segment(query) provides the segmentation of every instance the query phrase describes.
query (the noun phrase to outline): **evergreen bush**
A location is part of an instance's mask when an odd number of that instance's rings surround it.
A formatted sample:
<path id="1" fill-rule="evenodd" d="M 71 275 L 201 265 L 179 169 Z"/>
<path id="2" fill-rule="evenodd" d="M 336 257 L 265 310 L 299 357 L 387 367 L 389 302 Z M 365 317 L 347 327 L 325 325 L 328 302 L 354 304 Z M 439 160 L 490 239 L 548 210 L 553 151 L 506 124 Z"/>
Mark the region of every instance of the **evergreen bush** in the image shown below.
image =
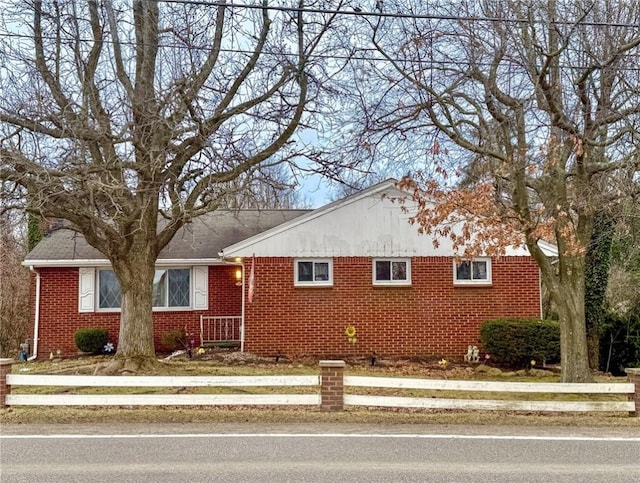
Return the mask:
<path id="1" fill-rule="evenodd" d="M 486 352 L 498 361 L 514 366 L 529 367 L 530 361 L 534 360 L 538 362 L 554 362 L 560 359 L 560 338 L 559 325 L 558 321 L 535 319 L 505 319 L 490 320 L 482 324 L 480 331 L 480 339 Z"/>
<path id="2" fill-rule="evenodd" d="M 94 354 L 101 353 L 108 341 L 108 333 L 107 329 L 101 328 L 81 328 L 76 331 L 74 335 L 74 340 L 76 345 L 80 351 Z"/>

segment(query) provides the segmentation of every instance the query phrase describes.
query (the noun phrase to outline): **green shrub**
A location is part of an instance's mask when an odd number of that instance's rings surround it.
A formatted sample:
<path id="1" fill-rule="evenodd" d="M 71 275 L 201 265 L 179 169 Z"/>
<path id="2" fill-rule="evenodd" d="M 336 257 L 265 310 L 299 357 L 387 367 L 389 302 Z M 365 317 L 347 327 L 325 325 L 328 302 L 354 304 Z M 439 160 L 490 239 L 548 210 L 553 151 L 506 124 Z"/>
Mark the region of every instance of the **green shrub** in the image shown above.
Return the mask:
<path id="1" fill-rule="evenodd" d="M 80 351 L 94 354 L 102 352 L 108 341 L 108 333 L 107 329 L 101 328 L 81 328 L 76 331 L 74 335 L 74 340 L 76 345 Z"/>
<path id="2" fill-rule="evenodd" d="M 166 348 L 170 350 L 175 350 L 187 347 L 187 332 L 183 329 L 171 329 L 164 332 L 161 337 L 162 345 Z"/>
<path id="3" fill-rule="evenodd" d="M 640 314 L 636 314 L 626 317 L 622 317 L 611 314 L 605 314 L 600 341 L 600 369 L 605 372 L 609 372 L 616 376 L 625 376 L 625 368 L 634 367 L 640 367 Z"/>
<path id="4" fill-rule="evenodd" d="M 560 338 L 559 325 L 557 321 L 534 319 L 498 319 L 488 321 L 482 324 L 480 331 L 480 339 L 486 352 L 490 354 L 499 362 L 522 367 L 528 367 L 531 360 L 553 362 L 560 359 Z"/>

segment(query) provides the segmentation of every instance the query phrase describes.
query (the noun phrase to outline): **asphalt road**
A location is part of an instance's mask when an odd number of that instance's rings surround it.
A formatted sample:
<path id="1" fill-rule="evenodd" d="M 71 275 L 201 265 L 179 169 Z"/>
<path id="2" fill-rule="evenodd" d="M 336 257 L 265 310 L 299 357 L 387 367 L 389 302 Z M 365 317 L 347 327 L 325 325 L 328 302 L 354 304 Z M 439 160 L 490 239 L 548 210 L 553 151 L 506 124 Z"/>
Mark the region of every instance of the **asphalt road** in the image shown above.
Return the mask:
<path id="1" fill-rule="evenodd" d="M 65 431 L 37 428 L 30 434 L 27 428 L 3 430 L 0 440 L 0 479 L 2 483 L 25 482 L 207 482 L 211 481 L 318 482 L 430 482 L 640 482 L 640 435 L 630 431 L 549 429 L 462 427 L 443 428 L 402 426 L 398 427 L 289 426 L 271 427 L 242 425 L 219 427 L 120 427 L 98 434 L 86 428 L 65 427 Z"/>

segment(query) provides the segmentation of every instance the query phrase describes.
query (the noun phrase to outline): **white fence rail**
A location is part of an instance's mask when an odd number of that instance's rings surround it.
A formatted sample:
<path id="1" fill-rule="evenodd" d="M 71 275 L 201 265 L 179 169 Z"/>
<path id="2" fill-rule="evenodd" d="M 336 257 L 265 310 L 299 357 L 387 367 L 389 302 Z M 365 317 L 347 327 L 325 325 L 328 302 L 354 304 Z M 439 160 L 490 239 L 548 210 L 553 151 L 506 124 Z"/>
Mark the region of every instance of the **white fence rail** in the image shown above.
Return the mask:
<path id="1" fill-rule="evenodd" d="M 6 405 L 55 406 L 189 406 L 214 405 L 255 405 L 259 406 L 266 405 L 320 405 L 320 395 L 244 395 L 240 394 L 226 395 L 186 394 L 174 394 L 170 395 L 154 394 L 132 395 L 83 395 L 79 394 L 49 395 L 38 395 L 12 394 L 7 397 Z"/>
<path id="2" fill-rule="evenodd" d="M 631 401 L 546 401 L 483 399 L 460 399 L 429 397 L 408 397 L 344 394 L 344 404 L 348 406 L 387 407 L 437 409 L 487 410 L 533 411 L 550 412 L 627 412 L 631 413 L 635 411 L 635 403 Z M 590 383 L 586 384 L 568 383 L 537 383 L 419 379 L 353 376 L 344 376 L 344 387 L 362 387 L 448 391 L 507 393 L 572 394 L 624 394 L 631 395 L 635 393 L 635 385 L 631 383 Z"/>
<path id="3" fill-rule="evenodd" d="M 96 387 L 247 387 L 300 386 L 319 386 L 319 376 L 313 375 L 253 376 L 106 376 L 72 375 L 42 375 L 8 374 L 7 383 L 12 386 L 54 386 L 77 387 L 85 386 Z"/>
<path id="4" fill-rule="evenodd" d="M 6 396 L 6 405 L 19 405 L 78 406 L 90 405 L 94 406 L 181 405 L 320 405 L 320 396 L 315 394 L 21 394 L 11 393 Z M 8 374 L 7 379 L 8 386 L 79 387 L 152 387 L 156 388 L 171 387 L 256 387 L 320 386 L 319 376 L 138 376 L 81 376 Z"/>

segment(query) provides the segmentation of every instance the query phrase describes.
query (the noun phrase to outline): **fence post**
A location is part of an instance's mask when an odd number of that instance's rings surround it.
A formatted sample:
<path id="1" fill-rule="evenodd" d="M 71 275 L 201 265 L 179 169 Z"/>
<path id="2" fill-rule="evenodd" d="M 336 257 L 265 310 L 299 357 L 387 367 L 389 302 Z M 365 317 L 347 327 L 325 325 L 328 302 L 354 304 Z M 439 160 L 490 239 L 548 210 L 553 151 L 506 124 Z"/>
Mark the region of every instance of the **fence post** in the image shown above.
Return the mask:
<path id="1" fill-rule="evenodd" d="M 345 362 L 340 360 L 321 360 L 319 363 L 321 370 L 321 411 L 343 411 L 344 407 L 344 374 Z"/>
<path id="2" fill-rule="evenodd" d="M 6 397 L 10 392 L 11 388 L 7 384 L 6 380 L 6 376 L 12 372 L 12 365 L 14 361 L 10 358 L 0 358 L 0 408 L 6 407 Z"/>
<path id="3" fill-rule="evenodd" d="M 636 416 L 640 416 L 640 368 L 626 368 L 625 371 L 630 382 L 635 384 L 635 392 L 633 396 L 631 396 L 631 400 L 635 402 L 635 412 L 631 413 L 631 415 Z"/>

